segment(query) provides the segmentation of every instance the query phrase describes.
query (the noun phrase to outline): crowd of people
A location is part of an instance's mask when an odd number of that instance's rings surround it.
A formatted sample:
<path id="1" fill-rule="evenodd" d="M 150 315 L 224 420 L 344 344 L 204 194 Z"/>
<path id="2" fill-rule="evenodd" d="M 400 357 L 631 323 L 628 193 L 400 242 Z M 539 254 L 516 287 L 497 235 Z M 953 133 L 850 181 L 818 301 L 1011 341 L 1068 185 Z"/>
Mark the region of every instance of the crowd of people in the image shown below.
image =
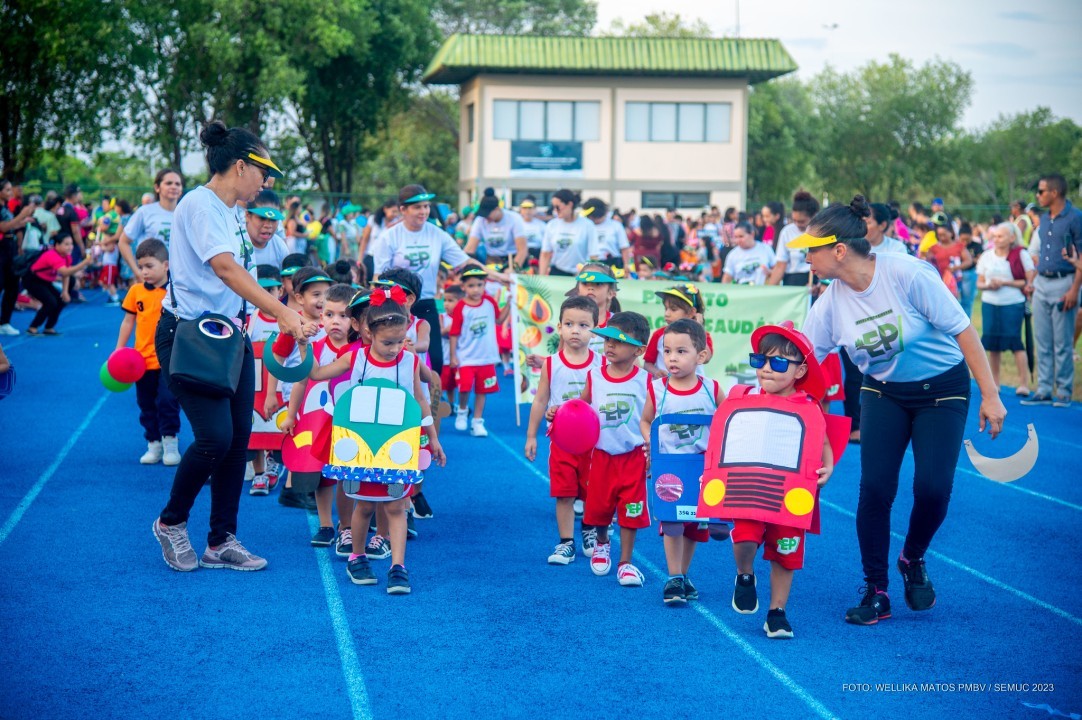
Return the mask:
<path id="1" fill-rule="evenodd" d="M 484 405 L 508 367 L 509 272 L 572 276 L 576 286 L 558 312 L 559 352 L 528 360 L 543 369 L 527 432 L 526 457 L 537 458 L 538 431 L 571 398 L 598 409 L 602 427 L 596 446 L 576 455 L 551 445 L 549 470 L 559 538 L 548 564 L 569 565 L 581 551 L 599 577 L 611 570 L 610 532 L 620 535 L 619 585 L 642 586 L 644 577 L 631 561 L 637 531 L 651 526 L 646 486 L 651 422 L 664 412 L 714 412 L 726 398 L 702 370 L 712 353 L 698 283 L 806 286 L 812 309 L 802 333 L 779 325 L 756 335 L 749 357 L 764 395 L 823 401 L 820 361 L 841 348 L 853 442 L 865 444 L 857 525 L 866 586 L 846 620 L 863 626 L 891 616 L 887 577 L 890 519 L 902 455 L 911 441 L 918 467 L 913 515 L 899 564 L 909 608 L 927 611 L 936 601 L 923 558 L 947 511 L 957 454 L 940 452 L 944 442 L 960 447 L 974 377 L 980 394 L 980 420 L 998 434 L 1006 412 L 999 397 L 1001 353 L 1012 353 L 1027 404 L 1070 405 L 1082 247 L 1082 215 L 1066 199 L 1066 182 L 1056 174 L 1041 179 L 1037 205 L 1014 204 L 1009 218 L 978 224 L 949 213 L 938 198 L 930 206 L 854 201 L 824 207 L 807 191 L 749 213 L 709 208 L 692 216 L 625 212 L 564 188 L 554 193 L 547 209 L 528 196 L 513 210 L 489 190 L 474 204 L 441 217 L 425 187 L 410 184 L 369 215 L 353 203 L 315 213 L 294 195 L 281 200 L 272 187 L 283 174 L 258 136 L 214 122 L 201 133 L 211 180 L 185 193 L 180 173 L 163 169 L 138 207 L 112 196 L 88 208 L 77 185 L 59 195 L 22 197 L 7 181 L 0 184 L 0 334 L 18 335 L 11 321 L 15 305 L 36 306 L 28 334 L 56 335 L 60 311 L 93 286 L 124 311 L 115 347 L 133 344 L 147 363 L 136 392 L 147 449 L 138 462 L 177 466 L 169 499 L 152 526 L 167 565 L 182 572 L 202 567 L 259 570 L 268 564 L 236 539 L 240 495 L 266 496 L 279 487 L 280 505 L 316 511 L 320 528 L 310 543 L 334 548 L 353 584 L 376 585 L 372 563 L 389 558 L 387 593 L 410 593 L 405 546 L 434 511 L 423 493 L 424 467 L 389 482 L 352 463 L 359 444 L 336 428 L 333 442 L 305 429 L 348 391 L 371 380 L 402 391 L 421 409 L 420 452 L 433 464 L 448 462 L 440 441 L 442 416 L 453 414 L 453 431 L 485 439 Z M 758 610 L 753 560 L 760 545 L 771 564 L 771 601 L 764 629 L 769 637 L 793 637 L 785 609 L 794 571 L 804 563 L 804 530 L 739 520 L 722 528 L 695 522 L 662 522 L 669 576 L 661 597 L 667 605 L 698 600 L 689 573 L 696 544 L 731 537 L 737 571 L 731 607 L 747 615 Z M 214 367 L 197 381 L 190 368 L 191 323 L 219 322 L 223 338 L 243 327 L 245 337 L 220 364 L 240 369 L 224 380 Z M 646 317 L 618 310 L 617 281 L 622 278 L 665 279 L 665 327 L 652 334 Z M 186 527 L 195 498 L 207 483 L 211 488 L 210 530 L 203 555 L 195 554 Z M 1036 329 L 1038 384 L 1032 391 L 1022 327 L 1031 311 Z M 307 447 L 291 463 L 283 447 L 307 431 Z M 831 476 L 835 456 L 824 441 L 819 485 Z M 177 441 L 182 411 L 196 439 L 183 450 Z M 310 361 L 311 367 L 287 383 L 274 372 Z M 968 319 L 980 291 L 983 339 Z M 705 442 L 673 444 L 674 451 L 702 454 Z"/>

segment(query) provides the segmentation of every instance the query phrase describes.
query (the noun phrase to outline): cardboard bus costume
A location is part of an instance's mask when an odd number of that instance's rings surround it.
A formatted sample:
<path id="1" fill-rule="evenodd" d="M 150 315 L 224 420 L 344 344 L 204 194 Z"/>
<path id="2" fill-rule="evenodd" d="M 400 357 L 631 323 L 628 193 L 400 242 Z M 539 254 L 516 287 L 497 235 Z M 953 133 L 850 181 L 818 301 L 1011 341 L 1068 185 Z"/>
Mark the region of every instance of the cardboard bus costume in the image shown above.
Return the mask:
<path id="1" fill-rule="evenodd" d="M 747 386 L 734 386 L 712 419 L 707 450 L 704 456 L 696 519 L 749 519 L 818 532 L 818 471 L 822 466 L 822 448 L 825 437 L 830 443 L 836 464 L 847 446 L 850 418 L 823 414 L 819 404 L 833 384 L 816 359 L 809 340 L 790 326 L 764 326 L 753 332 L 752 345 L 756 349 L 766 334 L 779 334 L 792 341 L 805 357 L 807 372 L 796 384 L 797 391 L 787 398 L 757 392 Z"/>
<path id="2" fill-rule="evenodd" d="M 423 480 L 423 470 L 431 459 L 430 451 L 421 448 L 422 411 L 415 398 L 392 381 L 374 377 L 352 387 L 335 402 L 329 461 L 323 468 L 323 476 L 340 481 L 347 496 L 366 499 L 365 484 L 385 485 L 390 500 L 403 497 L 413 485 Z"/>

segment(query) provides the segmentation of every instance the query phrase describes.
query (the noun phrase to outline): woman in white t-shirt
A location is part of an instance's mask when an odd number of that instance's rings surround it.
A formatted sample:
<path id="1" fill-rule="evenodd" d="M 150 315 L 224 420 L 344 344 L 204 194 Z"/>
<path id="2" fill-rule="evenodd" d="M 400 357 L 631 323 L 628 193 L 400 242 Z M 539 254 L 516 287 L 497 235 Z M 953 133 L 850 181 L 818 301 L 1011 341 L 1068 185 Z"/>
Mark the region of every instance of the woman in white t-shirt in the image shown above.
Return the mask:
<path id="1" fill-rule="evenodd" d="M 722 283 L 730 283 L 750 285 L 764 285 L 771 270 L 775 265 L 776 259 L 774 251 L 768 244 L 756 241 L 753 228 L 746 222 L 740 222 L 734 228 L 734 238 L 737 245 L 727 254 L 723 268 Z"/>
<path id="2" fill-rule="evenodd" d="M 543 239 L 539 265 L 540 275 L 569 276 L 576 276 L 580 266 L 592 260 L 600 259 L 600 253 L 595 226 L 586 218 L 576 215 L 576 208 L 580 201 L 579 195 L 567 189 L 562 189 L 553 194 L 552 205 L 555 217 L 547 224 Z"/>
<path id="3" fill-rule="evenodd" d="M 1030 371 L 1021 335 L 1025 314 L 1025 297 L 1023 290 L 1027 283 L 1031 283 L 1036 274 L 1032 258 L 1016 241 L 1015 225 L 1009 223 L 1002 223 L 991 228 L 992 248 L 980 255 L 976 266 L 977 288 L 981 290 L 982 318 L 982 343 L 988 352 L 994 382 L 999 386 L 1001 353 L 1006 352 L 1013 353 L 1020 380 L 1016 395 L 1027 396 L 1031 393 L 1028 386 Z"/>
<path id="4" fill-rule="evenodd" d="M 969 406 L 971 370 L 981 392 L 980 430 L 989 425 L 992 438 L 1000 433 L 1006 413 L 978 335 L 931 265 L 901 253 L 872 254 L 865 236 L 869 207 L 862 196 L 856 196 L 850 205 L 832 205 L 813 217 L 806 233 L 790 243 L 790 249 L 803 249 L 814 273 L 833 282 L 812 307 L 803 329 L 820 360 L 837 347 L 843 347 L 865 376 L 861 392 L 861 478 L 856 523 L 866 585 L 859 605 L 846 611 L 847 622 L 868 626 L 892 615 L 887 594 L 891 509 L 897 492 L 903 456 L 911 443 L 914 459 L 914 501 L 905 542 L 897 564 L 904 580 L 906 605 L 914 611 L 929 610 L 935 603 L 935 592 L 925 568 L 924 555 L 946 516 Z"/>
<path id="5" fill-rule="evenodd" d="M 134 250 L 144 238 L 154 238 L 162 240 L 168 248 L 170 243 L 173 214 L 183 193 L 183 179 L 178 171 L 167 168 L 159 171 L 156 176 L 153 185 L 156 201 L 139 207 L 123 227 L 118 242 L 120 253 L 136 278 L 141 276 L 135 260 Z"/>
<path id="6" fill-rule="evenodd" d="M 197 566 L 259 571 L 267 561 L 248 552 L 236 539 L 238 506 L 243 485 L 255 390 L 255 370 L 252 348 L 246 337 L 240 381 L 232 397 L 211 397 L 174 382 L 170 375 L 170 360 L 179 321 L 196 319 L 209 312 L 236 318 L 246 300 L 277 321 L 281 332 L 303 342 L 319 329 L 264 291 L 242 263 L 251 257 L 246 230 L 239 224 L 235 208 L 238 201 L 251 202 L 270 177 L 283 177 L 260 139 L 244 128 L 227 129 L 219 120 L 208 124 L 200 134 L 212 178 L 179 201 L 174 214 L 169 256 L 170 276 L 154 343 L 162 371 L 191 425 L 196 440 L 187 449 L 177 469 L 168 502 L 152 526 L 166 562 L 177 571 L 193 571 Z M 209 479 L 211 486 L 210 528 L 207 549 L 197 560 L 185 527 L 197 496 Z"/>
<path id="7" fill-rule="evenodd" d="M 522 201 L 519 209 L 524 225 L 529 256 L 539 260 L 546 223 L 536 217 L 536 199 L 531 195 L 527 195 Z"/>

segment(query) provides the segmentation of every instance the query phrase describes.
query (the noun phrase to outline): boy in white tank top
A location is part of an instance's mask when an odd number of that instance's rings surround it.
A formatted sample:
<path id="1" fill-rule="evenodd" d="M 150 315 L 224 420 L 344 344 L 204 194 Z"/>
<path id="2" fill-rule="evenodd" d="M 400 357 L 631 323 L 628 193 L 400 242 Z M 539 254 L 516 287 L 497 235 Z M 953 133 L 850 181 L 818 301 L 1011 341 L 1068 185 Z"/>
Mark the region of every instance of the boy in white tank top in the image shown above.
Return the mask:
<path id="1" fill-rule="evenodd" d="M 644 352 L 650 333 L 648 320 L 636 312 L 621 312 L 613 315 L 604 328 L 596 328 L 593 333 L 604 337 L 605 366 L 588 372 L 586 386 L 581 397 L 599 412 L 601 427 L 600 436 L 592 457 L 583 523 L 597 527 L 597 544 L 591 558 L 591 569 L 595 575 L 607 575 L 611 568 L 608 527 L 615 511 L 621 531 L 621 555 L 617 575 L 620 585 L 641 587 L 644 577 L 631 561 L 637 529 L 649 527 L 651 523 L 646 502 L 646 459 L 640 423 L 647 395 L 648 372 L 636 366 L 636 361 Z"/>
<path id="2" fill-rule="evenodd" d="M 562 347 L 555 355 L 546 357 L 532 406 L 528 425 L 525 455 L 532 462 L 537 456 L 537 433 L 543 416 L 551 423 L 558 407 L 566 401 L 580 397 L 586 384 L 586 375 L 590 369 L 600 367 L 601 357 L 589 349 L 588 343 L 598 319 L 598 305 L 589 297 L 571 297 L 564 301 L 560 309 L 558 332 Z M 556 498 L 556 513 L 559 541 L 547 560 L 550 565 L 566 565 L 574 561 L 576 553 L 574 541 L 574 501 L 585 500 L 592 452 L 573 455 L 564 451 L 556 443 L 550 443 L 549 460 L 550 496 Z M 583 522 L 582 531 L 582 552 L 588 557 L 592 556 L 596 541 L 596 529 Z"/>
<path id="3" fill-rule="evenodd" d="M 707 337 L 703 326 L 691 319 L 677 319 L 665 328 L 662 353 L 656 360 L 656 366 L 667 376 L 652 378 L 641 424 L 648 451 L 651 426 L 657 416 L 671 414 L 713 415 L 718 405 L 720 388 L 718 382 L 698 376 L 698 367 L 707 356 Z M 663 601 L 667 604 L 681 604 L 698 599 L 698 592 L 687 576 L 696 545 L 709 540 L 709 530 L 696 522 L 674 522 L 662 521 L 661 525 L 669 577 L 663 591 Z M 706 453 L 709 430 L 708 426 L 670 424 L 659 427 L 658 443 L 662 447 L 654 449 L 669 454 L 702 454 Z"/>

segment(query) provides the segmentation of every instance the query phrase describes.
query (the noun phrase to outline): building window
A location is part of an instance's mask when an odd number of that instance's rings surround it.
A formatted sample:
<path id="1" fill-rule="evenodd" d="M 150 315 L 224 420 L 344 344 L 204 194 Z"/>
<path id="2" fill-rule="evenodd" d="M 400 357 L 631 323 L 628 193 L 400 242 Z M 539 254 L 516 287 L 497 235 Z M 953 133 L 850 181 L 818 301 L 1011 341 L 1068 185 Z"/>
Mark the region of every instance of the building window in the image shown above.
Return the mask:
<path id="1" fill-rule="evenodd" d="M 600 139 L 600 102 L 534 101 L 495 100 L 493 106 L 493 140 L 573 141 L 596 141 Z"/>
<path id="2" fill-rule="evenodd" d="M 468 139 L 470 143 L 474 142 L 475 136 L 475 105 L 471 103 L 467 105 L 467 117 Z"/>
<path id="3" fill-rule="evenodd" d="M 659 103 L 627 102 L 625 108 L 625 138 L 627 142 L 691 142 L 726 143 L 730 141 L 730 127 L 731 103 Z"/>
<path id="4" fill-rule="evenodd" d="M 709 205 L 709 193 L 705 192 L 643 192 L 641 198 L 641 208 L 648 208 L 700 209 Z"/>
<path id="5" fill-rule="evenodd" d="M 533 196 L 537 208 L 544 209 L 550 206 L 553 195 L 555 191 L 549 190 L 538 190 L 520 189 L 518 190 L 512 190 L 512 206 L 518 208 L 521 204 L 522 200 L 528 196 Z"/>

